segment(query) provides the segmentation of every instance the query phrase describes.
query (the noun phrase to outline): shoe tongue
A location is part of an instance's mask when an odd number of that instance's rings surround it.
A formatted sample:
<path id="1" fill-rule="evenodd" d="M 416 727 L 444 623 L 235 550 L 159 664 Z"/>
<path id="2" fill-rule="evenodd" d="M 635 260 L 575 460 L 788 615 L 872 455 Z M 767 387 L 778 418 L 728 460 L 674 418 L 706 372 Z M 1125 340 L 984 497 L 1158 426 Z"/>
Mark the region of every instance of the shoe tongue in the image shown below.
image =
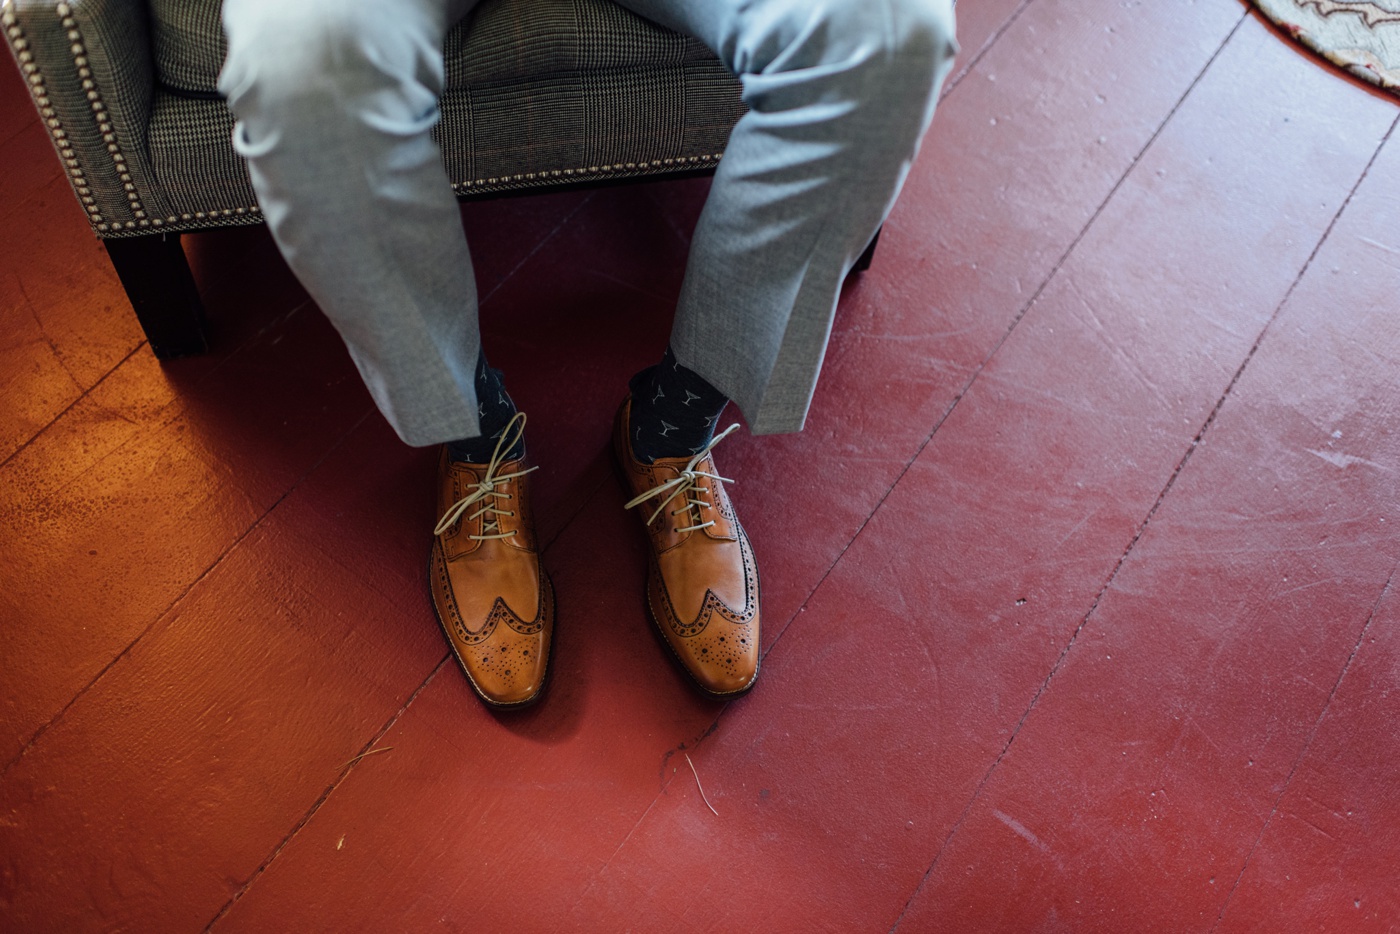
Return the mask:
<path id="1" fill-rule="evenodd" d="M 466 487 L 472 486 L 480 483 L 486 474 L 486 464 L 473 464 L 465 462 L 453 462 L 452 467 L 457 474 L 459 483 Z"/>
<path id="2" fill-rule="evenodd" d="M 471 475 L 479 481 L 486 476 L 489 463 L 483 462 L 449 461 L 450 466 L 457 470 Z M 518 472 L 524 464 L 524 458 L 502 461 L 496 466 L 495 475 L 498 479 L 505 475 Z"/>
<path id="3" fill-rule="evenodd" d="M 684 454 L 673 457 L 656 458 L 652 465 L 674 470 L 679 473 L 685 470 L 694 456 L 693 454 Z M 696 463 L 696 470 L 703 469 L 708 460 L 708 455 Z"/>

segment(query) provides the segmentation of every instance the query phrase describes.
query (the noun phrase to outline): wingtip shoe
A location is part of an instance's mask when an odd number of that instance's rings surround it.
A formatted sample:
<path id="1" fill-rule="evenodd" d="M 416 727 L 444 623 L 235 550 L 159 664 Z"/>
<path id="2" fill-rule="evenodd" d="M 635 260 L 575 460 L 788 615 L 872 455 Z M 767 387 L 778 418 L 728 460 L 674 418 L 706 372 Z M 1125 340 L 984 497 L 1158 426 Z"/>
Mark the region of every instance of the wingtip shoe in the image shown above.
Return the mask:
<path id="1" fill-rule="evenodd" d="M 475 692 L 491 707 L 507 709 L 528 706 L 539 698 L 548 674 L 555 604 L 552 584 L 541 568 L 533 528 L 526 475 L 536 468 L 525 468 L 523 460 L 505 461 L 500 459 L 523 430 L 525 415 L 517 414 L 505 431 L 489 464 L 453 462 L 444 447 L 439 466 L 438 507 L 441 517 L 436 529 L 430 560 L 430 582 L 435 613 L 457 661 Z"/>
<path id="2" fill-rule="evenodd" d="M 649 612 L 665 644 L 701 692 L 716 699 L 729 699 L 747 692 L 755 684 L 760 664 L 759 577 L 752 549 L 734 511 L 713 461 L 710 449 L 738 426 L 732 426 L 691 457 L 659 458 L 650 465 L 636 459 L 629 442 L 631 399 L 629 395 L 617 413 L 614 434 L 614 454 L 632 498 L 626 508 L 640 508 L 650 546 L 647 590 Z"/>

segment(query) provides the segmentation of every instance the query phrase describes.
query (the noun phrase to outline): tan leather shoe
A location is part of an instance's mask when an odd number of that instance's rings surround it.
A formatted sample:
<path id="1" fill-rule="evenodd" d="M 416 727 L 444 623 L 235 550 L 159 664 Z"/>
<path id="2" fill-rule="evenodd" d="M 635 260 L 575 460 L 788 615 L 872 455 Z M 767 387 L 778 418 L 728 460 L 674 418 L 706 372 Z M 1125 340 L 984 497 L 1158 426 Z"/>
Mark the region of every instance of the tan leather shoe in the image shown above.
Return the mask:
<path id="1" fill-rule="evenodd" d="M 461 667 L 478 696 L 496 708 L 520 708 L 539 698 L 547 677 L 555 606 L 552 584 L 540 565 L 533 529 L 526 475 L 536 468 L 524 468 L 523 461 L 502 461 L 500 457 L 523 431 L 525 415 L 519 412 L 505 430 L 488 465 L 452 462 L 444 447 L 439 466 L 438 509 L 442 517 L 436 528 L 430 563 L 431 590 L 437 618 Z"/>
<path id="2" fill-rule="evenodd" d="M 758 573 L 752 549 L 724 489 L 710 453 L 715 444 L 739 426 L 730 426 L 693 457 L 662 458 L 649 465 L 636 460 L 629 443 L 631 398 L 626 399 L 618 412 L 614 434 L 615 455 L 627 486 L 634 496 L 626 508 L 640 507 L 649 542 L 648 603 L 650 614 L 666 644 L 702 693 L 724 700 L 751 689 L 758 675 L 760 624 Z"/>

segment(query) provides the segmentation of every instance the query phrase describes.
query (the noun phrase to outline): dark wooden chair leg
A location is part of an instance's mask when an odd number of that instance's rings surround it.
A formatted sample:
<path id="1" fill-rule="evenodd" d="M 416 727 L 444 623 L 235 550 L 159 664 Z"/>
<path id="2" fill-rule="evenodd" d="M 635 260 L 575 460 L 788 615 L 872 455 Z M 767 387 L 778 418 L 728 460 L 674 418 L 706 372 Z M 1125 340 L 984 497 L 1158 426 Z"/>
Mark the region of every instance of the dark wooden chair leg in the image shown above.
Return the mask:
<path id="1" fill-rule="evenodd" d="M 107 239 L 103 241 L 109 256 L 156 357 L 165 360 L 206 352 L 208 344 L 203 307 L 177 234 L 160 233 L 130 238 Z"/>
<path id="2" fill-rule="evenodd" d="M 881 233 L 883 228 L 877 231 L 864 251 L 857 260 L 852 269 L 853 274 L 863 272 L 869 269 L 872 263 L 875 250 Z"/>

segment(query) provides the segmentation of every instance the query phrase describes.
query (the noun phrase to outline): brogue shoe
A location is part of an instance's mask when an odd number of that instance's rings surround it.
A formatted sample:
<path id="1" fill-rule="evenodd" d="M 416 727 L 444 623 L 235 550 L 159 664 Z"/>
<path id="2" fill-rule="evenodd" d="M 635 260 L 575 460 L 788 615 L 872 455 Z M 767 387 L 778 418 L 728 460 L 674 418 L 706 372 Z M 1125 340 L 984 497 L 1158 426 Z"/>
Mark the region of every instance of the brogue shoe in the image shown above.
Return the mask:
<path id="1" fill-rule="evenodd" d="M 460 666 L 476 694 L 494 708 L 521 708 L 538 699 L 548 676 L 555 606 L 552 584 L 541 567 L 532 523 L 527 474 L 536 468 L 525 468 L 523 460 L 502 461 L 499 454 L 509 450 L 523 429 L 525 415 L 517 414 L 505 431 L 489 464 L 453 462 L 444 447 L 439 465 L 438 510 L 441 517 L 435 532 L 429 567 L 433 603 L 439 623 Z"/>
<path id="2" fill-rule="evenodd" d="M 710 449 L 739 426 L 732 425 L 691 457 L 659 458 L 650 465 L 636 459 L 629 442 L 631 399 L 626 399 L 616 416 L 613 451 L 632 499 L 626 508 L 639 508 L 649 542 L 647 596 L 650 615 L 664 643 L 699 690 L 712 698 L 729 699 L 747 692 L 756 681 L 760 662 L 759 576 L 752 549 L 724 488 L 725 479 L 717 473 Z"/>

